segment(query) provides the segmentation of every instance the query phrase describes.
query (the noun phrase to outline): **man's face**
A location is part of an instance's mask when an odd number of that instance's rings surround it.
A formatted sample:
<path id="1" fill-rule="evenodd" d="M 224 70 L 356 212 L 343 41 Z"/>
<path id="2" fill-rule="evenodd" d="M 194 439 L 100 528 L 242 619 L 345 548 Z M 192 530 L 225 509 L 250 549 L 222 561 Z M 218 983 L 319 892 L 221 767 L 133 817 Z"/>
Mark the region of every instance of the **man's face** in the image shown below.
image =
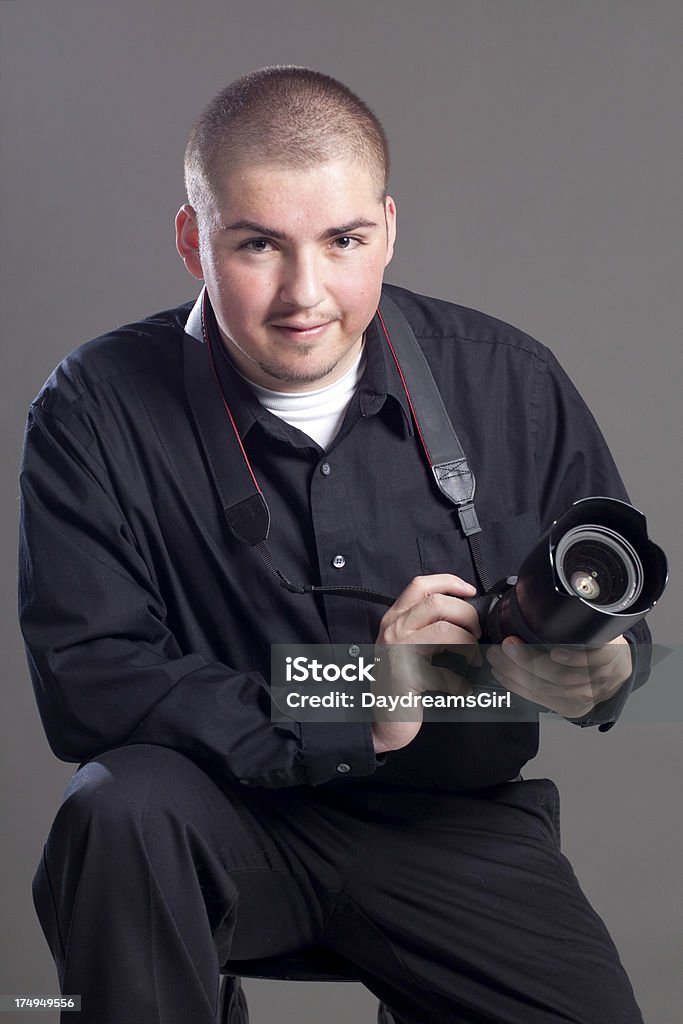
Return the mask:
<path id="1" fill-rule="evenodd" d="M 378 197 L 376 177 L 363 164 L 342 160 L 299 169 L 271 164 L 233 169 L 221 184 L 219 199 L 214 200 L 213 216 L 197 217 L 191 206 L 183 206 L 176 219 L 177 248 L 191 274 L 204 280 L 227 350 L 240 371 L 252 381 L 275 390 L 295 392 L 319 388 L 341 377 L 360 352 L 363 332 L 374 315 L 379 299 L 384 268 L 392 257 L 395 234 L 395 205 L 389 197 L 383 203 Z"/>

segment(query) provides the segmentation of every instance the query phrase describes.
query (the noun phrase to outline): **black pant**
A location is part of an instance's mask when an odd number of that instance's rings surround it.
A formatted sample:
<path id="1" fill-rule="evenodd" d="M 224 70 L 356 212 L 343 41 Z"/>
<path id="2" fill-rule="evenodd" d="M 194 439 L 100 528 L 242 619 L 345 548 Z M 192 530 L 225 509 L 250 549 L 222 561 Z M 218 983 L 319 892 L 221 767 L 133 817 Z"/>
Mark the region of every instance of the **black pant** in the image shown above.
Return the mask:
<path id="1" fill-rule="evenodd" d="M 191 761 L 168 749 L 141 745 L 117 749 L 94 759 L 76 773 L 54 824 L 34 884 L 35 904 L 58 968 L 63 993 L 82 995 L 81 1024 L 215 1024 L 219 965 L 227 960 L 276 955 L 318 942 L 352 960 L 363 980 L 401 1019 L 412 1024 L 643 1024 L 631 988 L 605 927 L 589 905 L 559 848 L 557 790 L 548 779 L 509 783 L 471 795 L 438 794 L 366 785 L 279 790 L 221 789 Z"/>

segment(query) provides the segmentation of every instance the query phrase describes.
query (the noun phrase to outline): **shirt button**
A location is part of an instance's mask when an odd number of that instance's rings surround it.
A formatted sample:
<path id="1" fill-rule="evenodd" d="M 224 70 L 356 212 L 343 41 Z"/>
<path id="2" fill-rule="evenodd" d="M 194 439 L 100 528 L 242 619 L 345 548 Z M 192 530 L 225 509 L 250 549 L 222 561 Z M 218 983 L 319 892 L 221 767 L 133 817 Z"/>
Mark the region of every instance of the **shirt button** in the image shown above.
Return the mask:
<path id="1" fill-rule="evenodd" d="M 356 658 L 360 653 L 360 647 L 356 644 L 351 644 L 348 649 L 349 656 Z"/>
<path id="2" fill-rule="evenodd" d="M 344 555 L 338 554 L 332 559 L 331 565 L 337 569 L 341 569 L 346 565 Z"/>
<path id="3" fill-rule="evenodd" d="M 329 463 L 325 462 L 320 465 L 320 471 L 323 476 L 329 476 L 331 472 L 331 467 Z"/>
<path id="4" fill-rule="evenodd" d="M 336 771 L 343 774 L 351 771 L 351 767 L 348 763 L 340 762 L 336 767 Z"/>

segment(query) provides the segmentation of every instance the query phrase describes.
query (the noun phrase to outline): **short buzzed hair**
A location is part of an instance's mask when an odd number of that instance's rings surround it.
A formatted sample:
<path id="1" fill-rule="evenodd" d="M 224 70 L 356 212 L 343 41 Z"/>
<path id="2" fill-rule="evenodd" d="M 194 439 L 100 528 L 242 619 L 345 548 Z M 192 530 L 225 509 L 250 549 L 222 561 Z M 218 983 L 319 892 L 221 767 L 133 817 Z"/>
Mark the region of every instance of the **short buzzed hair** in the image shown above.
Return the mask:
<path id="1" fill-rule="evenodd" d="M 296 167 L 310 167 L 332 160 L 347 158 L 364 162 L 376 177 L 380 201 L 386 196 L 389 170 L 389 152 L 387 138 L 381 123 L 367 105 L 346 86 L 321 72 L 298 66 L 273 66 L 254 71 L 236 80 L 215 96 L 193 125 L 185 152 L 185 184 L 189 203 L 200 213 L 207 211 L 218 190 L 220 178 L 229 167 L 242 163 L 270 163 Z"/>

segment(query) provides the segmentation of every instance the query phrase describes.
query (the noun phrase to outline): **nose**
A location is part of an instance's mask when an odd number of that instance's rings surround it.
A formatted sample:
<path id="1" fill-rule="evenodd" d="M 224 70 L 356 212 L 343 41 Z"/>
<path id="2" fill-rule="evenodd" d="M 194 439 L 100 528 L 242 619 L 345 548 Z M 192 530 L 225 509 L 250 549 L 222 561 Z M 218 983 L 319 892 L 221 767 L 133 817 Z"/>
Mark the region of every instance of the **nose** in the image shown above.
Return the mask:
<path id="1" fill-rule="evenodd" d="M 324 296 L 324 288 L 320 263 L 315 253 L 300 253 L 292 256 L 283 266 L 279 297 L 283 304 L 301 309 L 312 308 L 320 304 Z"/>

